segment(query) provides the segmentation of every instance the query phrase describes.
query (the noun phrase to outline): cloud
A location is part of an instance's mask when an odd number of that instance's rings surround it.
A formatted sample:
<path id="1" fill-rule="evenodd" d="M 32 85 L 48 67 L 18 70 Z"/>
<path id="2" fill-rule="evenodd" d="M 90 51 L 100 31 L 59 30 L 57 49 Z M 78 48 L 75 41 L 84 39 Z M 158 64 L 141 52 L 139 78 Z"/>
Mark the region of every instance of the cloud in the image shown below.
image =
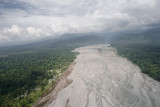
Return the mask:
<path id="1" fill-rule="evenodd" d="M 0 38 L 1 42 L 17 41 L 21 40 L 23 41 L 24 40 L 37 39 L 43 36 L 40 36 L 43 34 L 42 30 L 34 27 L 30 26 L 26 28 L 21 28 L 17 25 L 12 25 L 11 28 L 4 28 L 4 29 L 0 31 L 0 35 L 1 33 Z"/>
<path id="2" fill-rule="evenodd" d="M 160 0 L 101 0 L 5 0 L 0 2 L 0 21 L 1 19 L 0 26 L 1 24 L 0 31 L 0 42 L 10 41 L 33 40 L 48 37 L 53 37 L 58 36 L 65 33 L 89 33 L 93 32 L 98 33 L 116 32 L 123 31 L 141 29 L 146 29 L 152 26 L 148 25 L 159 23 L 160 19 L 160 4 Z"/>

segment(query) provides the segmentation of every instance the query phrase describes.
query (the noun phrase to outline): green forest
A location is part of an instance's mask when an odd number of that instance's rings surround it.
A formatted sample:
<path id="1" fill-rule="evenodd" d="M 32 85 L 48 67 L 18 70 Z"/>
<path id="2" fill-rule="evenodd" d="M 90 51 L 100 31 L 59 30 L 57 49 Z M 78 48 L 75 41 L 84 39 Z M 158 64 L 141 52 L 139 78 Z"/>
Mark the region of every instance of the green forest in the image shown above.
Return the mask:
<path id="1" fill-rule="evenodd" d="M 32 106 L 36 100 L 40 97 L 47 88 L 49 79 L 55 80 L 58 74 L 55 70 L 59 70 L 62 72 L 66 70 L 69 65 L 73 62 L 76 57 L 78 53 L 72 52 L 73 48 L 66 48 L 63 47 L 59 48 L 47 48 L 30 50 L 30 52 L 22 52 L 14 54 L 10 54 L 4 57 L 0 57 L 0 106 L 3 107 L 27 107 Z M 54 82 L 53 80 L 51 86 Z"/>
<path id="2" fill-rule="evenodd" d="M 160 47 L 158 45 L 148 44 L 121 44 L 123 43 L 119 44 L 113 43 L 112 46 L 116 48 L 118 53 L 120 56 L 128 58 L 128 59 L 140 67 L 142 72 L 148 75 L 156 80 L 160 81 Z"/>

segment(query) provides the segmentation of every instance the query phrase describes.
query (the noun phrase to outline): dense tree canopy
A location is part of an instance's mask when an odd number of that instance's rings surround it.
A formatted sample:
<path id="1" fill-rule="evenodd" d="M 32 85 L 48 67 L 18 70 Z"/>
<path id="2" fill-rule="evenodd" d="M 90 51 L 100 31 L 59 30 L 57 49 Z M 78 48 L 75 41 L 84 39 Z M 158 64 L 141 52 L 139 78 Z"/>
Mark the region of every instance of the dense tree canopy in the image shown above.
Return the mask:
<path id="1" fill-rule="evenodd" d="M 14 99 L 19 96 L 22 95 L 28 94 L 38 86 L 42 86 L 42 90 L 47 83 L 48 85 L 48 79 L 52 78 L 58 74 L 55 70 L 60 69 L 58 70 L 64 71 L 68 66 L 75 58 L 77 53 L 71 52 L 73 51 L 69 48 L 45 48 L 43 49 L 38 49 L 35 51 L 27 53 L 13 54 L 9 55 L 6 57 L 0 57 L 0 106 L 16 106 L 13 100 Z M 19 106 L 27 106 L 27 104 L 33 103 L 34 100 L 37 100 L 35 99 L 29 99 L 27 100 L 22 98 L 22 99 L 18 101 L 18 103 L 20 102 Z M 53 70 L 52 72 L 49 70 Z"/>

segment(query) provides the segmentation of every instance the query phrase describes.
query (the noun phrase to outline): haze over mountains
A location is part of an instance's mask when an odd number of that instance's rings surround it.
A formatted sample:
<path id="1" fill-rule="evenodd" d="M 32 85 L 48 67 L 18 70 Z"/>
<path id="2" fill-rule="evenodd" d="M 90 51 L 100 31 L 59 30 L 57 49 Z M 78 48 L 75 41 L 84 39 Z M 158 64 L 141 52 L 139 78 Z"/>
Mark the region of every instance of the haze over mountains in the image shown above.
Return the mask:
<path id="1" fill-rule="evenodd" d="M 77 46 L 83 46 L 89 44 L 94 44 L 105 43 L 105 42 L 109 43 L 126 44 L 145 44 L 160 45 L 160 29 L 159 27 L 157 28 L 153 28 L 136 34 L 131 32 L 127 33 L 123 33 L 112 35 L 114 34 L 107 34 L 99 35 L 97 34 L 93 35 L 75 34 L 66 34 L 56 38 L 54 38 L 47 40 L 43 40 L 26 44 L 23 45 L 7 46 L 0 47 L 1 51 L 0 53 L 1 53 L 5 51 L 20 50 L 30 50 L 35 48 L 52 47 L 63 46 L 64 44 L 69 46 L 72 45 L 76 47 Z"/>
<path id="2" fill-rule="evenodd" d="M 124 34 L 117 36 L 116 35 L 113 39 L 112 37 L 112 42 L 117 43 L 126 44 L 124 43 L 137 44 L 149 44 L 160 45 L 160 28 L 158 27 L 159 28 L 150 29 L 142 33 L 135 34 L 129 33 L 131 34 Z"/>
<path id="3" fill-rule="evenodd" d="M 23 0 L 1 0 L 0 3 L 0 44 L 5 44 L 5 45 L 9 44 L 13 45 L 18 43 L 26 43 L 48 38 L 55 38 L 63 34 L 86 34 L 90 33 L 94 35 L 96 33 L 111 33 L 144 30 L 152 28 L 158 25 L 160 21 L 160 6 L 159 0 L 144 0 L 146 1 L 138 0 L 97 0 L 56 0 L 33 0 L 29 1 Z"/>

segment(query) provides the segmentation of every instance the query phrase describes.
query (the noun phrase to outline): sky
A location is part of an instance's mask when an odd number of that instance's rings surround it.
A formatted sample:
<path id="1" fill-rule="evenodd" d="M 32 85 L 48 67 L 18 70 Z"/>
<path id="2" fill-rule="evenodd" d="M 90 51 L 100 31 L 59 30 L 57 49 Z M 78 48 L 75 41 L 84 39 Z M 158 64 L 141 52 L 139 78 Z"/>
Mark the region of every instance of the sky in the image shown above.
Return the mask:
<path id="1" fill-rule="evenodd" d="M 57 37 L 63 34 L 70 33 L 111 33 L 132 30 L 142 30 L 151 28 L 152 26 L 160 23 L 160 0 L 0 0 L 0 45 L 3 44 L 27 41 L 31 41 L 38 40 L 45 38 L 52 38 Z"/>

